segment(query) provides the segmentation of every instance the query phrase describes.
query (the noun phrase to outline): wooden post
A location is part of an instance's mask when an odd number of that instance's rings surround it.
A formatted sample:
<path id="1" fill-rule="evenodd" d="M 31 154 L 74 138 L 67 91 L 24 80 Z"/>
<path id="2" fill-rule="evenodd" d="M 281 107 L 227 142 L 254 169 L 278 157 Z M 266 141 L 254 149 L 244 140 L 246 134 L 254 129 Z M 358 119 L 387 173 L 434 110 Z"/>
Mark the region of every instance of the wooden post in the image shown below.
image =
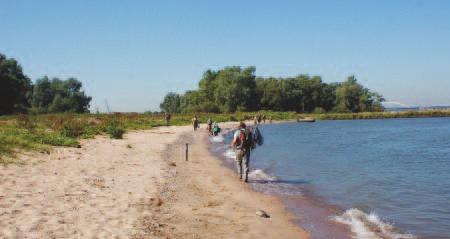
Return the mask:
<path id="1" fill-rule="evenodd" d="M 188 146 L 189 148 L 188 143 L 186 143 L 186 149 L 185 153 L 186 151 L 185 157 L 185 161 L 188 161 L 188 153 L 189 151 Z"/>

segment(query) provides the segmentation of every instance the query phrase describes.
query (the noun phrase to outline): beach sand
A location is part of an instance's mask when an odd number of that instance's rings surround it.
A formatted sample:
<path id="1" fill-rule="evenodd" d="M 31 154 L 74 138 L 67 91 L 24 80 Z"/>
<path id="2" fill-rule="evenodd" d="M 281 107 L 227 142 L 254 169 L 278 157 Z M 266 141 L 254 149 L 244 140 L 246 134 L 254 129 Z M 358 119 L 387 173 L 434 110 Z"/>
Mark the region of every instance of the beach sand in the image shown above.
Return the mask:
<path id="1" fill-rule="evenodd" d="M 163 127 L 152 130 L 128 132 L 122 140 L 115 140 L 100 136 L 95 139 L 82 141 L 80 149 L 70 148 L 55 148 L 49 155 L 36 153 L 20 156 L 26 161 L 25 165 L 0 166 L 0 238 L 257 238 L 307 238 L 308 234 L 290 221 L 290 217 L 281 203 L 275 198 L 252 191 L 247 185 L 239 181 L 236 175 L 212 156 L 208 150 L 208 137 L 204 129 L 193 132 L 192 127 Z M 263 218 L 256 215 L 257 210 L 265 210 L 272 218 Z M 189 143 L 189 161 L 185 162 L 185 143 Z"/>

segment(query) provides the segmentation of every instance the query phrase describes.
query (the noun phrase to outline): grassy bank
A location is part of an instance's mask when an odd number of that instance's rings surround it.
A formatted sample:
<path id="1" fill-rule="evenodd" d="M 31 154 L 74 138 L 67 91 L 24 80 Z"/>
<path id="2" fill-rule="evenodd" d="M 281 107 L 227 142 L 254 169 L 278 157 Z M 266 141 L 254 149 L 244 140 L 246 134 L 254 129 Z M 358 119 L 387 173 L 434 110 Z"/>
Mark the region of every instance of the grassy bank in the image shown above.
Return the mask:
<path id="1" fill-rule="evenodd" d="M 330 113 L 324 114 L 308 115 L 320 120 L 341 120 L 364 119 L 379 119 L 402 118 L 411 118 L 434 117 L 450 117 L 450 110 L 429 110 L 425 111 L 415 111 L 393 112 L 374 112 L 352 113 Z"/>
<path id="2" fill-rule="evenodd" d="M 16 152 L 29 151 L 38 151 L 44 153 L 50 153 L 51 146 L 79 147 L 79 140 L 82 139 L 92 138 L 100 134 L 108 135 L 112 138 L 120 139 L 125 132 L 129 130 L 149 129 L 160 126 L 165 125 L 164 114 L 147 114 L 125 113 L 123 114 L 62 114 L 40 115 L 35 116 L 27 115 L 5 116 L 0 117 L 0 163 L 4 164 L 16 162 L 15 158 Z M 450 111 L 413 111 L 392 113 L 388 112 L 353 113 L 336 114 L 332 113 L 324 114 L 298 114 L 294 112 L 278 112 L 263 111 L 259 112 L 239 112 L 231 114 L 211 114 L 201 113 L 197 114 L 199 118 L 200 122 L 205 122 L 210 116 L 214 121 L 223 122 L 245 120 L 251 120 L 256 114 L 263 114 L 275 120 L 291 120 L 303 117 L 311 117 L 320 120 L 374 119 L 397 118 L 428 117 L 450 117 Z M 170 125 L 186 125 L 191 123 L 192 114 L 177 114 L 172 116 Z"/>
<path id="3" fill-rule="evenodd" d="M 26 115 L 4 116 L 0 117 L 0 164 L 15 163 L 15 156 L 17 152 L 30 151 L 38 151 L 42 153 L 50 153 L 51 146 L 79 147 L 79 139 L 85 139 L 92 138 L 100 134 L 108 135 L 110 138 L 120 139 L 125 132 L 129 130 L 148 129 L 160 126 L 165 125 L 164 116 L 161 114 L 150 115 L 146 114 L 126 113 L 128 114 L 60 114 L 38 115 L 34 116 L 30 115 Z M 176 115 L 172 117 L 171 125 L 185 125 L 190 123 L 192 115 Z M 224 117 L 219 120 L 226 120 Z"/>

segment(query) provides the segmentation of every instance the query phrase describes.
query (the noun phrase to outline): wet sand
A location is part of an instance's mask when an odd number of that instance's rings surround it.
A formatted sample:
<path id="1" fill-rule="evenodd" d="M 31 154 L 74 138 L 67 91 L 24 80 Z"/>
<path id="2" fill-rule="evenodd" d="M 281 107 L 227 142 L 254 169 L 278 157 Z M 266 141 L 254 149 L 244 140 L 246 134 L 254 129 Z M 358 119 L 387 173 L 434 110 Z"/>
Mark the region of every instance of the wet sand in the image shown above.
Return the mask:
<path id="1" fill-rule="evenodd" d="M 278 180 L 260 169 L 253 168 L 251 163 L 250 168 L 251 172 L 250 175 L 249 186 L 256 191 L 279 198 L 294 217 L 292 221 L 296 224 L 305 229 L 309 234 L 309 238 L 314 239 L 347 239 L 354 238 L 349 226 L 337 222 L 334 218 L 339 215 L 343 214 L 344 210 L 332 205 L 327 204 L 324 199 L 314 195 L 308 187 L 304 185 L 290 185 L 291 192 L 287 194 L 278 192 L 280 189 L 276 190 L 266 184 L 281 183 L 286 182 Z M 210 150 L 215 157 L 225 166 L 231 170 L 235 171 L 235 163 L 228 159 L 227 149 L 223 147 L 225 142 L 220 141 L 210 140 L 212 143 Z M 224 124 L 224 135 L 233 130 L 228 127 L 236 125 Z M 286 123 L 286 121 L 276 121 L 275 124 L 280 123 Z M 252 158 L 251 161 L 259 159 Z M 247 122 L 250 126 L 252 123 Z"/>
<path id="2" fill-rule="evenodd" d="M 308 234 L 293 223 L 292 219 L 278 199 L 252 191 L 247 185 L 237 180 L 236 175 L 212 156 L 205 146 L 208 136 L 204 130 L 193 132 L 191 127 L 164 127 L 152 130 L 126 133 L 124 140 L 113 140 L 100 135 L 96 139 L 82 141 L 82 148 L 55 148 L 50 155 L 33 153 L 20 157 L 26 161 L 25 165 L 0 166 L 0 238 L 307 238 Z M 272 218 L 263 218 L 256 215 L 257 210 L 265 210 Z M 185 143 L 189 143 L 189 161 L 185 161 Z"/>

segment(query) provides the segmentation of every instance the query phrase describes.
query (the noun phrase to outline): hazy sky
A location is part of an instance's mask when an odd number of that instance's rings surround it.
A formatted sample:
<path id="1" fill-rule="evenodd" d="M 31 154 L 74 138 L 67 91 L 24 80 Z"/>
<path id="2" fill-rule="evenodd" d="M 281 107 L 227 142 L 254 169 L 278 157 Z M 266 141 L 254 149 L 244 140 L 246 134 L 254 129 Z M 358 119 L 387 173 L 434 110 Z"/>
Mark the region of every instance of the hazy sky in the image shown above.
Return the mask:
<path id="1" fill-rule="evenodd" d="M 108 101 L 113 111 L 135 111 L 156 110 L 167 91 L 182 92 L 189 89 L 195 89 L 202 74 L 208 68 L 216 69 L 231 65 L 256 66 L 258 76 L 292 76 L 302 73 L 322 76 L 325 82 L 341 81 L 353 73 L 366 86 L 384 95 L 388 101 L 394 101 L 409 105 L 450 105 L 450 1 L 379 0 L 291 1 L 259 0 L 237 1 L 187 0 L 171 1 L 123 1 L 101 0 L 92 1 L 0 0 L 0 53 L 18 59 L 27 74 L 34 80 L 43 76 L 75 77 L 82 81 L 88 94 L 93 96 L 92 109 L 104 110 L 104 99 Z"/>

